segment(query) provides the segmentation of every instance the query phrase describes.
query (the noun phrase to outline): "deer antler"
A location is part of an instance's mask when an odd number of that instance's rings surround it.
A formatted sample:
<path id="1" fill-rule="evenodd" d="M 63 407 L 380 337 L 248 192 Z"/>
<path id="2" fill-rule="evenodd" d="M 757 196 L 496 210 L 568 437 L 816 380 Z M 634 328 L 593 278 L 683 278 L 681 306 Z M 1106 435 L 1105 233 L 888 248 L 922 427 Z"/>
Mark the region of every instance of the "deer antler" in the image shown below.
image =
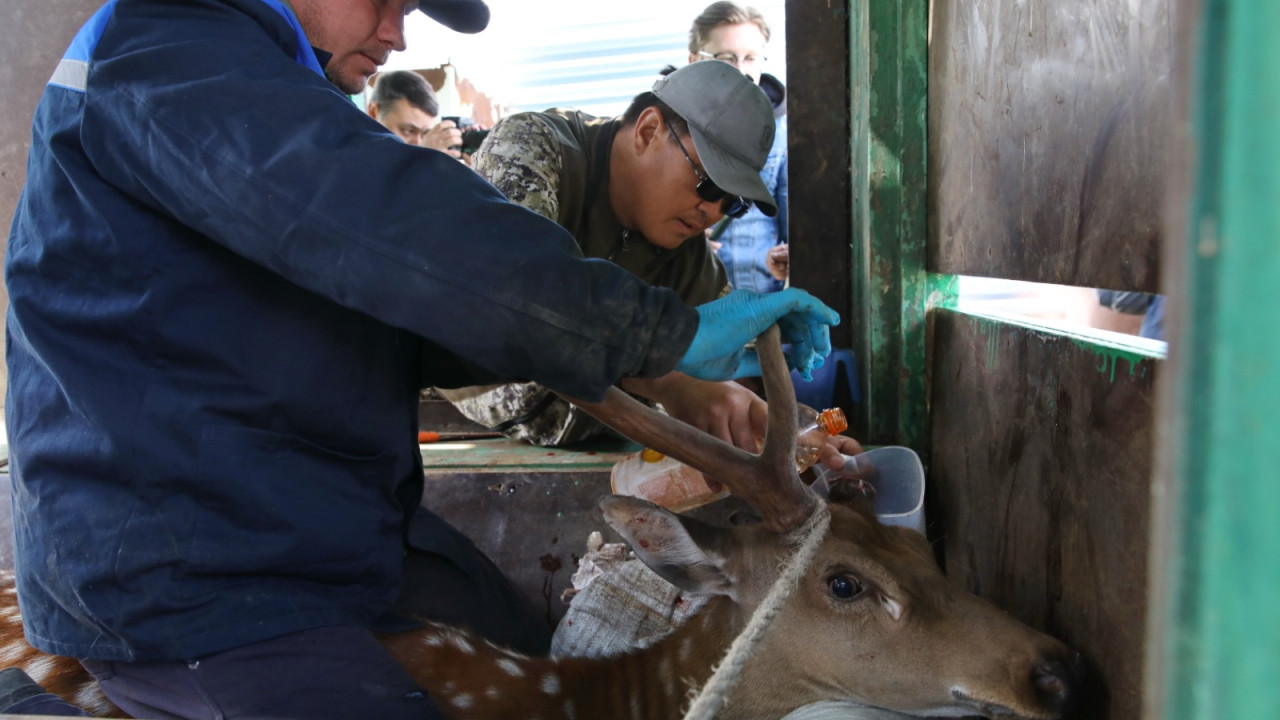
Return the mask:
<path id="1" fill-rule="evenodd" d="M 813 510 L 818 499 L 803 485 L 795 466 L 797 431 L 797 405 L 781 346 L 780 330 L 773 325 L 756 340 L 768 405 L 768 423 L 764 447 L 759 455 L 746 452 L 689 425 L 644 405 L 613 386 L 599 404 L 567 398 L 625 436 L 676 459 L 723 483 L 758 512 L 771 530 L 782 533 L 800 526 Z"/>

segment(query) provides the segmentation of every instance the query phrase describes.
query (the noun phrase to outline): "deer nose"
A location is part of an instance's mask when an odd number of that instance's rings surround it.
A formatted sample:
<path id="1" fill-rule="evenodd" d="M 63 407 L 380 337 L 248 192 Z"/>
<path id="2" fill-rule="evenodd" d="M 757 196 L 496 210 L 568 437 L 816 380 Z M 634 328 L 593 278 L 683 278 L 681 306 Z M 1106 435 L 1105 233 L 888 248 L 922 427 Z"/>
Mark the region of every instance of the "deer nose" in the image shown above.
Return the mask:
<path id="1" fill-rule="evenodd" d="M 1045 706 L 1051 708 L 1060 715 L 1068 715 L 1078 704 L 1079 689 L 1083 682 L 1085 672 L 1083 660 L 1077 652 L 1071 658 L 1046 660 L 1033 668 L 1031 680 L 1036 693 Z"/>

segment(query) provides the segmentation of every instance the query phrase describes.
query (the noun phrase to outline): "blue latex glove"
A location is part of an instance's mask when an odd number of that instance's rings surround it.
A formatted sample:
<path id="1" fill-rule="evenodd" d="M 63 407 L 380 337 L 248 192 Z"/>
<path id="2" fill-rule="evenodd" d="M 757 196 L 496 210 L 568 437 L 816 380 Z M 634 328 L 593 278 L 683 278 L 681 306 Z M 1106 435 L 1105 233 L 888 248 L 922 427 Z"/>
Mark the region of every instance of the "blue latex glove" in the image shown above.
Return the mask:
<path id="1" fill-rule="evenodd" d="M 789 368 L 798 370 L 806 380 L 810 380 L 812 370 L 822 366 L 823 360 L 831 351 L 829 327 L 839 324 L 839 314 L 803 290 L 788 288 L 779 292 L 762 294 L 737 289 L 724 297 L 697 307 L 700 323 L 692 343 L 675 370 L 704 380 L 719 381 L 760 375 L 759 360 L 754 351 L 745 351 L 744 346 L 773 324 L 779 324 L 783 343 L 791 345 L 786 353 Z"/>

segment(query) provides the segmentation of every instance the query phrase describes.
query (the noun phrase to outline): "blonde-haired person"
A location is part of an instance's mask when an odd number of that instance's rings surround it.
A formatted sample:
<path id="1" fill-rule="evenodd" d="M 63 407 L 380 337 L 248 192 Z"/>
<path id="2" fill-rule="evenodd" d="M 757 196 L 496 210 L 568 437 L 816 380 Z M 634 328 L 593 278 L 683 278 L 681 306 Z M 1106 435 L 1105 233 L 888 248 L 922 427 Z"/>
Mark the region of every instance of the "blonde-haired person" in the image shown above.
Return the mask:
<path id="1" fill-rule="evenodd" d="M 741 218 L 727 218 L 710 233 L 716 252 L 726 267 L 731 287 L 769 293 L 783 288 L 784 282 L 771 271 L 767 261 L 770 251 L 787 243 L 787 127 L 784 84 L 775 77 L 763 71 L 771 32 L 768 23 L 757 9 L 722 0 L 708 6 L 694 19 L 689 35 L 689 62 L 719 61 L 731 64 L 759 85 L 773 105 L 776 129 L 773 145 L 760 175 L 778 207 L 777 216 L 769 217 L 754 208 Z"/>

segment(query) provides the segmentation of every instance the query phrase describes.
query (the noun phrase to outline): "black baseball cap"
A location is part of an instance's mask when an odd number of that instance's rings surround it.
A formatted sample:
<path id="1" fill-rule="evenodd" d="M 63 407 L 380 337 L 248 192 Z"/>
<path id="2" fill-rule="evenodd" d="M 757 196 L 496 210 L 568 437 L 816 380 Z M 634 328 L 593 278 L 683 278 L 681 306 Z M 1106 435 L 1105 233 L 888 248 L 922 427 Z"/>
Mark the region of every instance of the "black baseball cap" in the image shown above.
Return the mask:
<path id="1" fill-rule="evenodd" d="M 461 33 L 478 33 L 486 28 L 490 19 L 490 10 L 483 0 L 420 0 L 418 9 L 444 26 Z"/>

